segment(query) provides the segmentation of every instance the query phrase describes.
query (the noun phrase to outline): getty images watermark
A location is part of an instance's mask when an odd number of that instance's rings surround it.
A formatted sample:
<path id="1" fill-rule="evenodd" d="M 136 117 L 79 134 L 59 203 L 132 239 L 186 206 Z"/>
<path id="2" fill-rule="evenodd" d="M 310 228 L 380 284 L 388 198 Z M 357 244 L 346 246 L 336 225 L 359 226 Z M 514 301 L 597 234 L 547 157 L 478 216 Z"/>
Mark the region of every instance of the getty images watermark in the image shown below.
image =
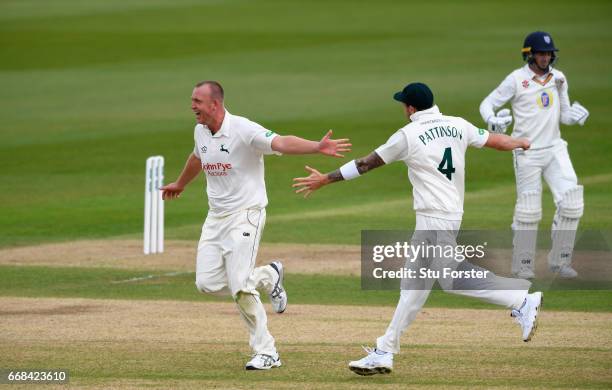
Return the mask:
<path id="1" fill-rule="evenodd" d="M 437 269 L 426 267 L 417 268 L 404 266 L 397 270 L 387 270 L 381 266 L 373 269 L 372 276 L 377 279 L 393 278 L 406 279 L 425 279 L 446 277 L 459 278 L 486 278 L 490 271 L 482 269 L 457 270 L 455 265 L 469 259 L 483 259 L 485 255 L 486 242 L 480 245 L 440 244 L 432 244 L 424 242 L 418 242 L 414 243 L 405 241 L 401 242 L 397 241 L 390 245 L 376 245 L 372 247 L 372 262 L 381 263 L 386 260 L 395 259 L 401 259 L 410 264 L 415 264 L 417 260 L 425 258 L 454 260 L 455 264 L 448 262 L 448 266 Z"/>
<path id="2" fill-rule="evenodd" d="M 579 278 L 563 281 L 552 269 L 550 262 L 551 241 L 550 232 L 541 232 L 537 238 L 537 246 L 532 266 L 536 277 L 530 281 L 514 277 L 512 270 L 513 244 L 517 240 L 512 231 L 473 231 L 362 231 L 361 248 L 361 273 L 362 289 L 429 289 L 437 285 L 445 289 L 478 290 L 509 290 L 529 288 L 532 283 L 536 283 L 540 289 L 599 289 L 612 290 L 612 231 L 582 231 L 577 234 L 571 254 L 571 264 L 579 271 Z"/>

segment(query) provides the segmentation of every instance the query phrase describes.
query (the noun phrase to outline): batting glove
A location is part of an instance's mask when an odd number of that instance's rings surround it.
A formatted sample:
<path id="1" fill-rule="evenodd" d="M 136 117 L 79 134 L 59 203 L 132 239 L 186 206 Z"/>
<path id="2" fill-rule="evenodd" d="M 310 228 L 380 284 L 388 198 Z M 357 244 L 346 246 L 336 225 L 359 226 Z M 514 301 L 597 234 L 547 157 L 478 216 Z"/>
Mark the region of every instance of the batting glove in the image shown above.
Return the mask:
<path id="1" fill-rule="evenodd" d="M 490 116 L 487 122 L 489 131 L 497 133 L 505 133 L 507 128 L 512 122 L 512 118 L 510 109 L 502 109 L 495 115 Z"/>
<path id="2" fill-rule="evenodd" d="M 574 102 L 570 108 L 569 113 L 570 111 L 570 117 L 573 123 L 577 123 L 581 126 L 583 126 L 585 122 L 589 115 L 589 111 L 584 107 L 577 102 Z"/>

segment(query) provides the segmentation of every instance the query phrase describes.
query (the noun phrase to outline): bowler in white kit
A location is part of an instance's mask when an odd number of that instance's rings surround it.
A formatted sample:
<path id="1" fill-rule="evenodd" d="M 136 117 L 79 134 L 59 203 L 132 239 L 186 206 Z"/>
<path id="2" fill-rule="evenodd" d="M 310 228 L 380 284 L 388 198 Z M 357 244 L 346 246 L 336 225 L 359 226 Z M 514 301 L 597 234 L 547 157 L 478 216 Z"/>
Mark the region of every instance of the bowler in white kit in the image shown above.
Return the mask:
<path id="1" fill-rule="evenodd" d="M 416 225 L 412 241 L 414 246 L 426 242 L 431 245 L 455 246 L 463 214 L 465 153 L 468 146 L 479 148 L 485 146 L 499 150 L 528 149 L 530 141 L 492 133 L 476 127 L 462 118 L 443 115 L 433 103 L 433 92 L 423 83 L 412 83 L 394 95 L 394 99 L 403 103 L 405 111 L 411 122 L 392 135 L 387 142 L 365 157 L 351 161 L 335 171 L 325 174 L 307 166 L 310 176 L 293 179 L 296 192 L 308 195 L 325 185 L 340 181 L 354 179 L 373 169 L 400 160 L 408 167 L 408 178 L 413 187 L 414 208 L 416 213 Z M 511 314 L 521 326 L 523 341 L 529 341 L 535 332 L 542 299 L 541 292 L 528 294 L 530 283 L 525 280 L 502 278 L 490 272 L 487 278 L 472 282 L 468 279 L 461 281 L 463 287 L 459 287 L 457 279 L 445 278 L 438 279 L 439 284 L 447 292 L 473 297 L 510 308 Z M 366 348 L 367 357 L 349 363 L 349 369 L 360 375 L 371 375 L 379 373 L 391 373 L 393 365 L 393 355 L 400 352 L 400 337 L 414 319 L 427 299 L 435 280 L 427 279 L 417 287 L 413 284 L 402 285 L 401 295 L 392 320 L 383 336 L 378 338 L 375 349 Z M 465 262 L 457 267 L 474 268 L 471 264 Z M 444 266 L 450 264 L 444 259 L 434 259 L 439 262 Z"/>
<path id="2" fill-rule="evenodd" d="M 514 166 L 517 196 L 512 227 L 514 232 L 512 270 L 515 275 L 524 278 L 533 278 L 538 226 L 542 216 L 542 175 L 551 190 L 556 207 L 552 228 L 552 247 L 548 257 L 549 269 L 563 278 L 574 278 L 578 275 L 571 265 L 577 227 L 583 214 L 583 186 L 579 185 L 567 148 L 567 142 L 561 138 L 559 123 L 567 125 L 584 124 L 590 113 L 578 101 L 570 105 L 567 77 L 553 66 L 557 58 L 557 49 L 549 33 L 539 31 L 529 34 L 525 39 L 522 51 L 523 57 L 527 64 L 509 74 L 480 104 L 480 113 L 492 132 L 504 132 L 513 120 L 509 109 L 497 110 L 509 102 L 516 122 L 511 135 L 518 137 L 526 137 L 532 142 L 529 151 L 514 150 Z"/>
<path id="3" fill-rule="evenodd" d="M 163 187 L 163 200 L 178 198 L 183 190 L 203 170 L 205 174 L 209 208 L 197 249 L 196 288 L 203 293 L 232 296 L 249 331 L 253 357 L 246 365 L 246 370 L 265 370 L 282 365 L 275 346 L 275 341 L 267 329 L 267 317 L 259 295 L 258 288 L 269 294 L 274 312 L 284 313 L 287 303 L 287 296 L 283 286 L 283 267 L 281 261 L 275 261 L 265 266 L 255 267 L 257 253 L 266 218 L 266 207 L 268 203 L 264 178 L 264 154 L 306 154 L 319 153 L 330 156 L 343 157 L 341 153 L 351 150 L 347 139 L 332 140 L 330 130 L 319 142 L 306 140 L 295 136 L 281 136 L 243 117 L 230 114 L 224 106 L 224 90 L 217 81 L 204 81 L 197 84 L 193 90 L 191 107 L 196 116 L 197 124 L 194 131 L 194 148 L 177 180 Z"/>

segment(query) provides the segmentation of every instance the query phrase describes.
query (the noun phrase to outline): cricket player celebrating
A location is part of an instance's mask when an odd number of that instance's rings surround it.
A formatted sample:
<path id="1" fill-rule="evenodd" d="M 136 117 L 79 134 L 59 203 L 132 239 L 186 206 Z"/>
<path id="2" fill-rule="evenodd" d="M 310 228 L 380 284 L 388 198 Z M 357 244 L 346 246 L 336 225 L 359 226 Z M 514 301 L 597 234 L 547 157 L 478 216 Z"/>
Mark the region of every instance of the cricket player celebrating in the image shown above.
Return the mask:
<path id="1" fill-rule="evenodd" d="M 433 103 L 433 93 L 424 83 L 412 83 L 394 95 L 394 99 L 403 103 L 405 111 L 411 122 L 391 136 L 386 143 L 367 156 L 347 163 L 337 170 L 324 175 L 308 166 L 309 176 L 294 179 L 296 191 L 307 196 L 323 186 L 340 181 L 355 179 L 371 170 L 396 161 L 403 161 L 409 169 L 408 177 L 413 187 L 414 207 L 416 214 L 416 226 L 412 241 L 418 241 L 420 234 L 435 235 L 432 244 L 455 244 L 463 213 L 465 152 L 468 146 L 481 147 L 485 146 L 499 150 L 528 149 L 530 144 L 527 139 L 517 139 L 479 129 L 462 118 L 443 115 Z M 502 305 L 512 309 L 511 315 L 521 324 L 523 341 L 529 341 L 535 332 L 542 296 L 540 292 L 528 294 L 530 283 L 525 280 L 502 278 L 494 275 L 478 282 L 480 287 L 469 286 L 464 282 L 462 289 L 453 288 L 456 280 L 438 280 L 444 291 L 479 298 L 491 303 Z M 349 367 L 355 374 L 366 375 L 392 372 L 393 354 L 399 353 L 401 335 L 414 319 L 428 297 L 433 281 L 428 281 L 425 288 L 402 288 L 400 298 L 392 320 L 385 334 L 378 338 L 376 349 L 366 349 L 368 355 L 361 360 L 350 362 Z M 504 290 L 499 287 L 510 281 L 523 288 Z"/>
<path id="2" fill-rule="evenodd" d="M 523 57 L 527 64 L 508 75 L 499 86 L 484 99 L 480 106 L 480 113 L 491 131 L 503 133 L 513 120 L 509 109 L 496 110 L 510 101 L 515 120 L 512 136 L 530 138 L 531 146 L 529 151 L 514 150 L 514 163 L 517 196 L 512 227 L 514 231 L 512 270 L 515 275 L 524 278 L 533 278 L 538 224 L 542 217 L 541 197 L 542 189 L 541 178 L 542 174 L 553 194 L 556 207 L 552 228 L 552 247 L 548 257 L 549 269 L 564 278 L 575 278 L 578 274 L 571 266 L 571 262 L 577 228 L 583 212 L 583 187 L 579 185 L 567 149 L 567 143 L 561 138 L 559 122 L 567 125 L 584 124 L 590 113 L 577 101 L 570 106 L 567 79 L 561 71 L 552 68 L 557 58 L 557 50 L 549 33 L 539 32 L 530 33 L 525 39 L 522 51 Z"/>
<path id="3" fill-rule="evenodd" d="M 220 84 L 214 81 L 205 81 L 197 84 L 193 90 L 191 107 L 196 116 L 197 124 L 194 131 L 195 147 L 177 181 L 163 187 L 163 199 L 178 198 L 186 186 L 203 170 L 206 176 L 209 208 L 198 246 L 195 284 L 198 290 L 204 293 L 223 295 L 231 294 L 250 333 L 250 345 L 255 355 L 246 365 L 246 370 L 265 370 L 282 365 L 275 347 L 274 339 L 268 331 L 266 313 L 257 290 L 261 289 L 268 293 L 275 313 L 284 313 L 287 303 L 287 296 L 283 286 L 283 265 L 277 261 L 263 267 L 255 267 L 256 257 L 266 218 L 267 197 L 264 179 L 264 154 L 300 154 L 319 153 L 330 156 L 343 157 L 341 153 L 351 150 L 347 139 L 332 140 L 330 131 L 318 142 L 306 140 L 295 136 L 281 136 L 248 119 L 230 114 L 224 107 L 224 92 Z"/>

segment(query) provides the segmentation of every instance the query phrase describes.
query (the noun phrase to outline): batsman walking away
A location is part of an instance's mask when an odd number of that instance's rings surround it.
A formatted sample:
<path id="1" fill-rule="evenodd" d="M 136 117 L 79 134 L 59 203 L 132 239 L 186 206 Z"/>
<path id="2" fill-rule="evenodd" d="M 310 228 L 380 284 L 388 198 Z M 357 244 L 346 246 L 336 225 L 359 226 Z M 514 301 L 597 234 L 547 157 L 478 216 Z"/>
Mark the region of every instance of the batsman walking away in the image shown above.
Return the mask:
<path id="1" fill-rule="evenodd" d="M 495 111 L 510 102 L 515 121 L 512 136 L 527 137 L 533 142 L 529 151 L 517 150 L 513 153 L 517 195 L 512 226 L 514 232 L 512 270 L 517 277 L 535 278 L 534 267 L 536 251 L 538 224 L 542 217 L 542 175 L 550 188 L 554 198 L 556 209 L 552 225 L 552 247 L 548 255 L 548 268 L 562 278 L 575 278 L 578 274 L 571 265 L 577 228 L 584 209 L 583 186 L 578 184 L 578 180 L 568 153 L 567 142 L 561 138 L 560 125 L 584 125 L 590 113 L 576 101 L 570 106 L 567 77 L 553 66 L 558 58 L 557 49 L 549 33 L 538 31 L 527 35 L 522 48 L 523 59 L 527 64 L 509 74 L 480 104 L 480 113 L 491 131 L 503 133 L 512 122 L 511 111 L 507 108 Z"/>
<path id="2" fill-rule="evenodd" d="M 414 207 L 416 214 L 416 225 L 412 241 L 414 246 L 424 242 L 433 245 L 455 245 L 463 214 L 465 155 L 468 146 L 480 148 L 484 146 L 503 151 L 519 149 L 528 150 L 531 142 L 523 138 L 514 138 L 480 129 L 460 117 L 443 115 L 434 104 L 433 93 L 424 83 L 412 83 L 393 96 L 395 100 L 402 102 L 406 114 L 411 122 L 392 135 L 387 142 L 365 157 L 349 162 L 333 172 L 323 174 L 311 167 L 306 167 L 310 176 L 295 178 L 293 187 L 306 197 L 326 185 L 346 180 L 352 180 L 372 170 L 396 161 L 401 161 L 408 167 L 408 177 L 413 189 Z M 527 280 L 503 278 L 490 273 L 490 277 L 476 281 L 477 285 L 469 285 L 470 281 L 447 278 L 438 279 L 439 284 L 447 292 L 476 298 L 511 309 L 511 314 L 520 325 L 524 342 L 531 340 L 537 327 L 537 321 L 542 299 L 542 292 L 528 293 L 531 283 Z M 349 369 L 360 375 L 371 375 L 379 373 L 390 373 L 393 368 L 393 355 L 400 351 L 400 337 L 414 319 L 427 299 L 435 280 L 426 280 L 418 286 L 403 283 L 399 301 L 392 319 L 384 335 L 378 338 L 375 349 L 366 348 L 367 357 L 349 363 Z M 429 259 L 433 263 L 448 265 L 448 259 Z M 467 269 L 476 267 L 465 262 L 453 266 Z"/>
<path id="3" fill-rule="evenodd" d="M 283 285 L 284 270 L 281 261 L 274 261 L 265 266 L 255 267 L 256 257 L 266 218 L 267 195 L 264 178 L 264 155 L 275 154 L 321 154 L 334 157 L 343 157 L 342 153 L 351 151 L 348 139 L 331 139 L 332 131 L 327 132 L 320 141 L 312 141 L 294 136 L 281 136 L 246 118 L 230 114 L 224 106 L 224 90 L 217 81 L 204 81 L 196 84 L 191 97 L 191 108 L 195 115 L 197 123 L 194 130 L 194 148 L 177 180 L 161 188 L 164 200 L 177 199 L 188 185 L 204 170 L 209 210 L 203 226 L 197 250 L 196 279 L 195 283 L 198 290 L 204 293 L 218 295 L 231 295 L 236 303 L 241 316 L 248 328 L 253 357 L 246 365 L 246 370 L 265 370 L 282 365 L 275 346 L 275 340 L 268 331 L 266 313 L 260 298 L 259 289 L 268 294 L 274 311 L 283 314 L 287 305 L 287 295 Z"/>

